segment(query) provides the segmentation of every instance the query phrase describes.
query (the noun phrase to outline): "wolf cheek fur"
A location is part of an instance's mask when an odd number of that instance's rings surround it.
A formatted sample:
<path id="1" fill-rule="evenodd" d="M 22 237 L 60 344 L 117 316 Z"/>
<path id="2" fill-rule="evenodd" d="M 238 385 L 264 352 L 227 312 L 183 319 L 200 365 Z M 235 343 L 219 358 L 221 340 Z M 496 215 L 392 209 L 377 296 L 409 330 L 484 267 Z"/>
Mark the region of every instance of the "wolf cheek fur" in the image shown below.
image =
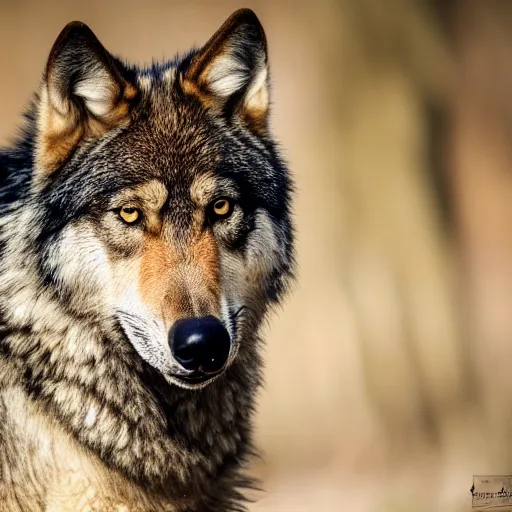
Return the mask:
<path id="1" fill-rule="evenodd" d="M 250 484 L 243 472 L 252 452 L 251 427 L 255 395 L 261 380 L 258 329 L 269 307 L 279 302 L 293 273 L 293 237 L 290 210 L 291 181 L 268 127 L 269 87 L 266 38 L 254 12 L 242 9 L 233 14 L 205 46 L 171 62 L 142 69 L 126 65 L 108 53 L 87 26 L 76 22 L 66 26 L 51 50 L 41 89 L 29 110 L 24 131 L 13 147 L 0 151 L 0 511 L 65 511 L 96 510 L 220 512 L 243 509 L 243 486 Z"/>

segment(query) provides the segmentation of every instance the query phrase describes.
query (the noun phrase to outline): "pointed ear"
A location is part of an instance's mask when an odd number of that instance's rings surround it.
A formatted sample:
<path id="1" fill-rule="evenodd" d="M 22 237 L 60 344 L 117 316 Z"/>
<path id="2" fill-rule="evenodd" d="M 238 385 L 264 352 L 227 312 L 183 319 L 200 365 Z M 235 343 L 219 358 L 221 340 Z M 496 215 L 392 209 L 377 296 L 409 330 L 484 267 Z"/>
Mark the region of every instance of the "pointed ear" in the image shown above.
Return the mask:
<path id="1" fill-rule="evenodd" d="M 35 161 L 37 172 L 48 176 L 69 159 L 78 146 L 83 140 L 98 137 L 115 127 L 128 122 L 130 107 L 137 95 L 137 90 L 125 77 L 122 67 L 107 51 L 88 27 L 80 22 L 72 22 L 65 27 L 54 44 L 48 60 L 42 86 L 37 117 L 37 139 Z"/>
<path id="2" fill-rule="evenodd" d="M 208 106 L 217 108 L 227 114 L 240 116 L 250 129 L 257 133 L 265 134 L 267 127 L 269 100 L 267 53 L 267 44 L 263 28 L 254 12 L 249 9 L 241 9 L 234 13 L 194 57 L 181 79 L 182 87 L 185 92 L 195 95 Z"/>

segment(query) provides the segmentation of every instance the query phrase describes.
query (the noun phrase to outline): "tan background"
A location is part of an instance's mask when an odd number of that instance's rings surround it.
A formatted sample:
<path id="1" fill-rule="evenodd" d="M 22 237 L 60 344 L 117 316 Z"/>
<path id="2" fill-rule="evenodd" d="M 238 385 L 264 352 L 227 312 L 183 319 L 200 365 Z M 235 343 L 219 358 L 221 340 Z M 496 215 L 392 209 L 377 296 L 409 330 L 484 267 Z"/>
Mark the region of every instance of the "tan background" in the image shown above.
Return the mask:
<path id="1" fill-rule="evenodd" d="M 472 474 L 512 474 L 512 168 L 511 164 L 512 104 L 512 3 L 493 0 L 482 2 L 447 0 L 427 3 L 402 0 L 319 0 L 315 2 L 264 0 L 244 3 L 256 11 L 267 31 L 273 75 L 273 126 L 296 177 L 298 193 L 295 210 L 298 227 L 299 280 L 283 311 L 273 317 L 268 335 L 266 387 L 262 393 L 256 432 L 265 458 L 254 466 L 266 490 L 252 510 L 293 512 L 470 510 Z M 88 23 L 109 50 L 137 64 L 165 58 L 204 42 L 233 10 L 244 5 L 230 0 L 211 2 L 159 0 L 131 1 L 0 0 L 0 143 L 6 143 L 14 135 L 23 107 L 37 86 L 50 47 L 64 24 L 76 18 Z"/>

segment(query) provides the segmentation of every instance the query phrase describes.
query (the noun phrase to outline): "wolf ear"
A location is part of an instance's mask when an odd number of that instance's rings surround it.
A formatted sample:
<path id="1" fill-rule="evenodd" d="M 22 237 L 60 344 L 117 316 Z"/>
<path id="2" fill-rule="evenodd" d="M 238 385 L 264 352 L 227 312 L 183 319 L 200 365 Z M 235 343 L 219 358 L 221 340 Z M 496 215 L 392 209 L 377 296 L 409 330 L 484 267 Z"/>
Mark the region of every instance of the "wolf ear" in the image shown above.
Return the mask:
<path id="1" fill-rule="evenodd" d="M 47 176 L 53 172 L 69 158 L 82 140 L 98 137 L 113 128 L 127 122 L 131 105 L 137 94 L 137 89 L 124 77 L 122 67 L 107 51 L 88 27 L 80 22 L 72 22 L 63 29 L 53 46 L 48 60 L 41 90 L 37 120 L 38 133 L 35 158 L 37 171 Z"/>
<path id="2" fill-rule="evenodd" d="M 267 128 L 269 97 L 266 37 L 262 26 L 254 12 L 249 9 L 241 9 L 232 14 L 222 26 L 193 58 L 181 79 L 182 88 L 187 93 L 194 94 L 208 106 L 220 108 L 227 115 L 239 115 L 249 128 L 257 133 L 264 134 Z"/>

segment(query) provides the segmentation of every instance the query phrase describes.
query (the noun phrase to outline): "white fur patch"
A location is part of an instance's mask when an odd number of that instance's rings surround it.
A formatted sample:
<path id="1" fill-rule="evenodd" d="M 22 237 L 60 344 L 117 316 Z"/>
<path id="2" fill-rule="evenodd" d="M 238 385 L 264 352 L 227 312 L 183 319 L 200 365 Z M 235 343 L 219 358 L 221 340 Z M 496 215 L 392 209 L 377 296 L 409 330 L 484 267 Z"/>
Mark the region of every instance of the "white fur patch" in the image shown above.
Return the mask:
<path id="1" fill-rule="evenodd" d="M 79 82 L 76 86 L 74 92 L 76 95 L 84 99 L 87 109 L 94 115 L 98 117 L 104 117 L 112 110 L 112 103 L 114 95 L 112 79 L 108 72 L 100 66 L 96 66 L 88 72 L 87 77 Z"/>
<path id="2" fill-rule="evenodd" d="M 176 68 L 172 67 L 171 67 L 164 72 L 162 76 L 163 80 L 170 84 L 171 83 L 175 80 L 176 76 Z"/>
<path id="3" fill-rule="evenodd" d="M 265 211 L 261 209 L 257 209 L 255 213 L 255 229 L 253 235 L 249 238 L 249 242 L 247 248 L 247 261 L 249 269 L 253 276 L 262 276 L 270 272 L 276 266 L 276 262 L 284 260 L 285 256 L 285 247 L 279 240 L 279 235 L 276 231 L 276 227 Z"/>
<path id="4" fill-rule="evenodd" d="M 111 280 L 111 271 L 108 256 L 102 244 L 89 226 L 75 227 L 71 225 L 64 230 L 60 240 L 56 246 L 58 250 L 57 254 L 52 255 L 52 262 L 60 281 L 66 285 L 73 286 L 76 290 L 77 286 L 85 291 L 95 292 L 98 288 L 104 290 Z"/>
<path id="5" fill-rule="evenodd" d="M 228 97 L 245 86 L 249 78 L 249 72 L 237 58 L 228 52 L 227 54 L 217 57 L 209 68 L 207 77 L 210 89 L 215 94 L 221 97 Z"/>
<path id="6" fill-rule="evenodd" d="M 216 95 L 222 98 L 227 98 L 249 84 L 245 97 L 244 104 L 246 108 L 264 111 L 268 108 L 269 99 L 267 78 L 268 80 L 268 69 L 262 59 L 253 77 L 251 71 L 235 55 L 233 51 L 228 49 L 226 53 L 219 56 L 214 59 L 207 72 L 207 78 L 210 90 Z"/>
<path id="7" fill-rule="evenodd" d="M 95 423 L 97 415 L 96 408 L 93 406 L 91 406 L 88 411 L 86 415 L 84 420 L 84 424 L 85 426 L 90 427 Z"/>
<path id="8" fill-rule="evenodd" d="M 140 356 L 148 363 L 159 370 L 163 373 L 170 372 L 173 366 L 174 361 L 168 343 L 167 331 L 163 321 L 157 318 L 145 305 L 141 299 L 137 289 L 136 285 L 131 285 L 124 293 L 118 307 L 118 316 L 121 324 L 128 338 Z"/>
<path id="9" fill-rule="evenodd" d="M 268 85 L 267 81 L 268 75 L 268 68 L 265 66 L 259 70 L 247 92 L 244 104 L 247 108 L 265 111 L 268 107 L 269 101 Z"/>
<path id="10" fill-rule="evenodd" d="M 147 92 L 151 89 L 152 85 L 152 81 L 150 76 L 145 75 L 141 75 L 137 77 L 137 83 L 140 89 Z"/>
<path id="11" fill-rule="evenodd" d="M 231 326 L 231 322 L 229 321 L 230 313 L 228 301 L 224 295 L 222 295 L 221 298 L 220 303 L 221 315 L 224 320 L 231 339 L 233 338 L 233 334 Z"/>

